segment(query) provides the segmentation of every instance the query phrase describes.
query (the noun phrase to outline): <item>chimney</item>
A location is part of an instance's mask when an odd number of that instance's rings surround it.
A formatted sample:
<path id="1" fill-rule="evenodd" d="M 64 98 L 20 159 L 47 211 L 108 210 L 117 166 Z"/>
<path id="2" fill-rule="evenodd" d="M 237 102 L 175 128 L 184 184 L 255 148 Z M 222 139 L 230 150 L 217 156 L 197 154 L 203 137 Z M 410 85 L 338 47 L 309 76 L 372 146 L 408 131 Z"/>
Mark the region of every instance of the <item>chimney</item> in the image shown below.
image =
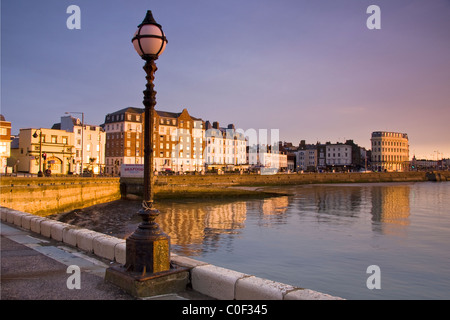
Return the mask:
<path id="1" fill-rule="evenodd" d="M 213 121 L 213 128 L 218 129 L 219 129 L 219 124 L 216 120 L 214 123 Z"/>

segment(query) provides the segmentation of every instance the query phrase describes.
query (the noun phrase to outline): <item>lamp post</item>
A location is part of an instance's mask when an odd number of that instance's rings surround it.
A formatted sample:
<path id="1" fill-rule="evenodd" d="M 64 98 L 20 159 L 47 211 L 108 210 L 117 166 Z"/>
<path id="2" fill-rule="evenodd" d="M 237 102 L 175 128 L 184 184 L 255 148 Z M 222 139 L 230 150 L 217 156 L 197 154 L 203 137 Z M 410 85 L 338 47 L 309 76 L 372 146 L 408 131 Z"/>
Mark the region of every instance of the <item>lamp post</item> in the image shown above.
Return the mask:
<path id="1" fill-rule="evenodd" d="M 167 42 L 160 25 L 153 19 L 151 11 L 147 11 L 145 19 L 139 26 L 132 40 L 134 46 L 139 55 L 146 61 L 144 68 L 147 74 L 147 83 L 143 103 L 145 107 L 144 152 L 144 197 L 139 214 L 143 220 L 132 235 L 126 238 L 126 260 L 124 265 L 114 265 L 108 268 L 105 273 L 105 280 L 117 285 L 135 296 L 142 297 L 179 292 L 185 290 L 189 280 L 189 269 L 170 263 L 170 237 L 162 232 L 155 220 L 159 213 L 153 206 L 153 136 L 155 97 L 156 93 L 153 89 L 154 72 L 156 71 L 155 61 L 164 49 Z"/>
<path id="2" fill-rule="evenodd" d="M 38 137 L 37 131 L 39 131 L 39 166 L 38 177 L 43 177 L 42 164 L 42 129 L 39 129 L 34 132 L 33 137 L 36 138 Z"/>
<path id="3" fill-rule="evenodd" d="M 154 192 L 153 187 L 153 161 L 154 157 L 153 152 L 154 115 L 156 102 L 156 92 L 153 84 L 154 74 L 157 69 L 155 62 L 164 50 L 167 42 L 167 40 L 161 27 L 154 19 L 150 10 L 148 10 L 145 18 L 138 28 L 132 39 L 133 46 L 137 52 L 145 62 L 144 69 L 147 75 L 146 77 L 147 81 L 143 103 L 145 107 L 144 128 L 144 190 L 142 208 L 139 213 L 143 221 L 138 227 L 135 232 L 126 239 L 126 261 L 125 268 L 129 271 L 139 272 L 143 274 L 148 273 L 156 273 L 170 270 L 170 240 L 169 236 L 162 232 L 155 220 L 159 213 L 159 211 L 153 207 L 153 196 Z"/>

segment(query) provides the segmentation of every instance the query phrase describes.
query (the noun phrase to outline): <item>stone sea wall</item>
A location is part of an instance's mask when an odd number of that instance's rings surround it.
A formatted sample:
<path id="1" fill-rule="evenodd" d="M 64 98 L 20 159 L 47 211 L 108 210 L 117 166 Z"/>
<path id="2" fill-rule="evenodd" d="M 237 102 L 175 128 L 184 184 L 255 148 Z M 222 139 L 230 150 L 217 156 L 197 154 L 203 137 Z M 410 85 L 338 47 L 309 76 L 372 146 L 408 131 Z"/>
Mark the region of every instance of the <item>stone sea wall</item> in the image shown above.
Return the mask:
<path id="1" fill-rule="evenodd" d="M 6 207 L 42 216 L 69 211 L 115 200 L 120 199 L 119 178 L 87 178 L 65 177 L 56 178 L 46 177 L 35 178 L 27 177 L 2 177 L 0 186 L 1 194 L 0 206 Z"/>
<path id="2" fill-rule="evenodd" d="M 450 181 L 450 172 L 446 171 L 439 172 L 381 172 L 359 173 L 301 173 L 268 175 L 250 174 L 201 175 L 185 175 L 155 176 L 155 198 L 186 197 L 218 197 L 233 196 L 237 197 L 246 196 L 266 196 L 270 194 L 250 189 L 232 187 L 254 187 L 330 183 L 406 182 L 427 181 Z M 120 178 L 122 197 L 138 197 L 142 195 L 143 191 L 143 178 Z"/>

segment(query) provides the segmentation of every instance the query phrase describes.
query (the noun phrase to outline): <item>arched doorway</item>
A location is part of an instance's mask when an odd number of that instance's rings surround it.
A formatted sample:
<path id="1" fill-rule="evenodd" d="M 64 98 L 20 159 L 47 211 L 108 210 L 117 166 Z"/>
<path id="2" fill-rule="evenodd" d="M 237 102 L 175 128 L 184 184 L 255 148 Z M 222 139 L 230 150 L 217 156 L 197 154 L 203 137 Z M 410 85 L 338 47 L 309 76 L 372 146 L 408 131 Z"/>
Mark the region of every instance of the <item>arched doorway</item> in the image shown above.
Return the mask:
<path id="1" fill-rule="evenodd" d="M 63 173 L 63 168 L 61 159 L 60 159 L 56 157 L 51 157 L 47 159 L 45 170 L 48 169 L 50 169 L 52 174 L 58 174 Z"/>

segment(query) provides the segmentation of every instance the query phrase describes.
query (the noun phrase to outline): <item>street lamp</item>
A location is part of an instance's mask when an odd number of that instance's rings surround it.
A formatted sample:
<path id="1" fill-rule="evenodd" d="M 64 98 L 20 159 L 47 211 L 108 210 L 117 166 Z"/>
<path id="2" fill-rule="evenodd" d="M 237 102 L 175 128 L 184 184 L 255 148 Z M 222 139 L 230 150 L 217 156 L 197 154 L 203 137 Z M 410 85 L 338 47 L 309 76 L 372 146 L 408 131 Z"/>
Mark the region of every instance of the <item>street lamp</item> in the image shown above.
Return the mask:
<path id="1" fill-rule="evenodd" d="M 132 39 L 132 42 L 137 52 L 145 62 L 144 69 L 147 75 L 146 77 L 147 81 L 143 103 L 145 107 L 144 128 L 144 190 L 142 208 L 139 213 L 143 221 L 138 227 L 135 232 L 126 239 L 126 261 L 125 268 L 130 271 L 145 273 L 156 273 L 170 270 L 170 240 L 169 236 L 162 232 L 155 220 L 159 213 L 153 206 L 153 181 L 154 177 L 153 170 L 153 142 L 154 116 L 156 101 L 156 92 L 153 85 L 154 73 L 157 69 L 155 62 L 164 50 L 167 42 L 167 40 L 161 27 L 154 19 L 150 10 L 148 10 L 145 18 L 139 26 Z"/>
<path id="2" fill-rule="evenodd" d="M 39 165 L 38 177 L 43 177 L 42 164 L 42 129 L 39 129 L 35 131 L 33 135 L 33 138 L 37 138 L 39 136 Z M 39 135 L 37 134 L 37 131 L 39 131 Z"/>
<path id="3" fill-rule="evenodd" d="M 160 25 L 153 19 L 151 11 L 147 11 L 145 19 L 139 26 L 132 40 L 137 52 L 146 62 L 144 68 L 147 74 L 147 83 L 143 103 L 145 107 L 144 152 L 144 197 L 139 214 L 143 220 L 132 235 L 126 238 L 126 261 L 124 266 L 112 266 L 106 270 L 105 279 L 117 285 L 133 295 L 141 297 L 179 292 L 185 290 L 189 280 L 189 269 L 170 263 L 170 237 L 162 232 L 155 220 L 159 213 L 153 206 L 153 135 L 154 109 L 156 102 L 155 97 L 156 93 L 153 89 L 154 72 L 156 71 L 155 61 L 164 49 L 167 42 Z"/>

